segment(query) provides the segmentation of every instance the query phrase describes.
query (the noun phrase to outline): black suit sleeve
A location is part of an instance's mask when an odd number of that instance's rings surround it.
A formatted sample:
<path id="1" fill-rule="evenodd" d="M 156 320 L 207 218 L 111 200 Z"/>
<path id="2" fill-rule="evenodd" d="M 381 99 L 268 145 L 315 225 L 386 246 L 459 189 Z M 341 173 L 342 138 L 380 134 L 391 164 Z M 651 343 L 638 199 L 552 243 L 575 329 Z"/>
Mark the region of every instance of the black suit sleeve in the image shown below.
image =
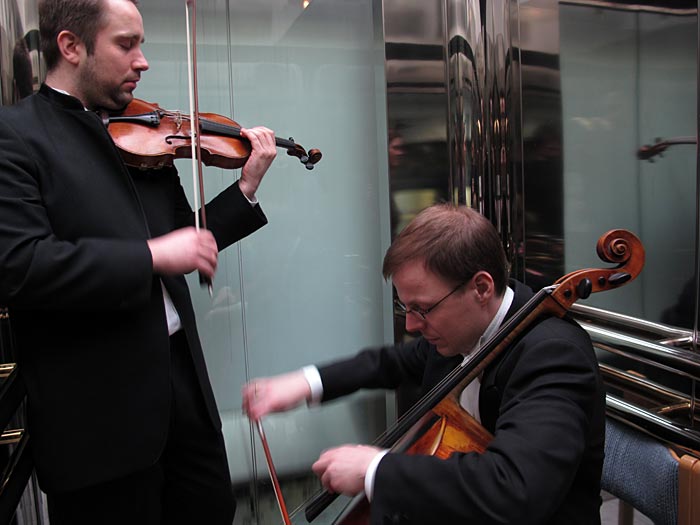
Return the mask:
<path id="1" fill-rule="evenodd" d="M 405 381 L 421 382 L 425 371 L 429 345 L 422 337 L 406 344 L 361 350 L 355 357 L 318 367 L 324 390 L 323 401 L 327 401 L 356 391 L 362 388 L 380 388 L 391 389 L 396 388 Z"/>
<path id="2" fill-rule="evenodd" d="M 58 235 L 52 225 L 51 199 L 64 190 L 62 181 L 56 176 L 39 178 L 41 161 L 11 127 L 0 121 L 0 236 L 0 297 L 3 303 L 21 307 L 74 309 L 95 308 L 126 308 L 146 302 L 150 296 L 152 269 L 150 253 L 143 239 L 134 239 L 85 236 L 73 239 Z M 109 198 L 104 195 L 95 195 L 96 199 Z M 115 214 L 113 221 L 120 222 L 120 217 Z"/>
<path id="3" fill-rule="evenodd" d="M 244 238 L 268 223 L 267 219 L 260 205 L 251 205 L 239 189 L 237 180 L 207 203 L 205 208 L 207 227 L 212 233 L 217 241 L 219 251 Z M 175 219 L 175 229 L 195 225 L 193 208 L 188 201 L 176 171 L 172 169 L 169 174 L 172 180 L 172 187 Z"/>

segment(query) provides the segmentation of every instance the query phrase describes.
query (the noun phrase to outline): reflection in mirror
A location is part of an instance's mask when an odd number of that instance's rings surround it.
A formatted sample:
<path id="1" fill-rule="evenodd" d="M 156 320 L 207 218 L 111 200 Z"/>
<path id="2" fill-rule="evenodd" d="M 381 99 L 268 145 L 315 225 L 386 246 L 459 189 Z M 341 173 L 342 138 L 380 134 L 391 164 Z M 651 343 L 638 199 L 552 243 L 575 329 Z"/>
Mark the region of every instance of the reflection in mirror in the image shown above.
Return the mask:
<path id="1" fill-rule="evenodd" d="M 40 58 L 38 25 L 37 0 L 3 0 L 0 4 L 0 52 L 2 56 L 0 60 L 0 105 L 11 104 L 37 91 L 44 75 L 42 71 L 43 64 Z"/>
<path id="2" fill-rule="evenodd" d="M 616 296 L 595 298 L 592 305 L 642 318 L 688 328 L 693 327 L 695 292 L 696 166 L 695 147 L 679 145 L 669 148 L 652 163 L 638 158 L 639 148 L 653 143 L 656 137 L 680 137 L 696 135 L 697 10 L 659 13 L 647 10 L 603 9 L 568 2 L 560 5 L 561 71 L 563 124 L 565 258 L 567 267 L 587 262 L 585 249 L 599 232 L 615 227 L 624 227 L 638 233 L 647 249 L 647 264 L 640 281 Z"/>

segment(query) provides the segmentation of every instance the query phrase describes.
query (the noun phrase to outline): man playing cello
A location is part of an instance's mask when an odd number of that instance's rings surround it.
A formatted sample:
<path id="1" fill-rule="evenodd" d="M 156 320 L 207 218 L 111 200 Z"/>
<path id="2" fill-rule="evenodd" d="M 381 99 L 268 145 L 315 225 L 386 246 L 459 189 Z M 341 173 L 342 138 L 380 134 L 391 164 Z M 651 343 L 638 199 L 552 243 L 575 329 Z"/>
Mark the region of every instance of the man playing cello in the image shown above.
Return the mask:
<path id="1" fill-rule="evenodd" d="M 344 445 L 323 452 L 312 468 L 328 491 L 350 495 L 364 492 L 371 503 L 371 524 L 489 524 L 590 525 L 600 523 L 600 481 L 603 462 L 605 411 L 604 392 L 590 337 L 573 321 L 553 316 L 540 321 L 494 360 L 461 394 L 460 404 L 494 436 L 484 453 L 453 453 L 447 460 L 431 456 L 391 453 L 366 445 Z M 254 421 L 268 413 L 290 409 L 302 402 L 325 402 L 364 388 L 395 388 L 409 379 L 420 383 L 425 394 L 471 352 L 498 330 L 499 326 L 533 296 L 531 290 L 515 280 L 508 280 L 508 266 L 501 242 L 492 224 L 472 209 L 437 204 L 421 212 L 395 239 L 384 258 L 383 275 L 392 279 L 399 298 L 398 306 L 406 313 L 406 331 L 422 334 L 412 342 L 365 350 L 348 359 L 269 378 L 255 379 L 243 387 L 243 408 Z"/>

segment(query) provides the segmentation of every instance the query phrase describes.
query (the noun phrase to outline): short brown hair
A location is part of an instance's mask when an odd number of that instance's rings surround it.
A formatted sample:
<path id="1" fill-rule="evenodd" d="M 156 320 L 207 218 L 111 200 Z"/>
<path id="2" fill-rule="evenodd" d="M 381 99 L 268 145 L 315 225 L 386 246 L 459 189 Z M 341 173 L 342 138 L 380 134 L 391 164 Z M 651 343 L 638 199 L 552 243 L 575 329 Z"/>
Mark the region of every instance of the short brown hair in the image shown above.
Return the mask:
<path id="1" fill-rule="evenodd" d="M 39 20 L 41 48 L 47 68 L 50 72 L 58 64 L 60 53 L 57 42 L 57 38 L 60 32 L 66 30 L 76 35 L 85 44 L 88 55 L 93 53 L 97 33 L 103 26 L 104 0 L 41 0 L 39 6 Z M 138 6 L 138 0 L 125 0 L 133 3 Z"/>
<path id="2" fill-rule="evenodd" d="M 485 271 L 491 275 L 494 280 L 496 292 L 500 295 L 504 293 L 509 273 L 509 266 L 501 241 L 495 228 L 483 215 L 470 208 L 448 204 L 437 204 L 423 210 L 400 232 L 386 253 L 383 266 L 384 277 L 388 279 L 404 264 L 411 260 L 422 259 L 429 270 L 442 277 L 457 283 L 469 281 L 478 271 Z"/>

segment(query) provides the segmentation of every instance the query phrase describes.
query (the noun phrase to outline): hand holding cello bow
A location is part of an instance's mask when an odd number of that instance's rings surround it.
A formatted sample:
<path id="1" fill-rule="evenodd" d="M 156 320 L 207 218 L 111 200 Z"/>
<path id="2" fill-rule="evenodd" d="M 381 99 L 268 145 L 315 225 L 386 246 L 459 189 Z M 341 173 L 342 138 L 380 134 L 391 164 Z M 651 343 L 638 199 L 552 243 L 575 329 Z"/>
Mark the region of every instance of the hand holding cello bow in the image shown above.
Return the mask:
<path id="1" fill-rule="evenodd" d="M 419 380 L 425 397 L 371 447 L 343 446 L 324 452 L 313 467 L 327 489 L 306 506 L 307 521 L 313 521 L 337 492 L 358 495 L 358 503 L 371 498 L 370 506 L 353 505 L 333 522 L 347 525 L 357 523 L 473 523 L 592 524 L 599 519 L 599 486 L 604 444 L 604 393 L 590 339 L 577 324 L 563 318 L 571 303 L 592 293 L 616 288 L 637 276 L 644 261 L 643 249 L 637 238 L 622 230 L 611 231 L 599 241 L 599 255 L 618 267 L 576 271 L 534 296 L 523 284 L 507 279 L 507 264 L 494 226 L 472 210 L 437 205 L 422 211 L 396 239 L 385 256 L 384 275 L 392 278 L 398 294 L 398 309 L 406 313 L 406 329 L 423 335 L 406 344 L 366 350 L 349 359 L 316 368 L 324 402 L 363 388 L 395 388 L 404 381 Z M 308 377 L 308 370 L 290 376 L 254 380 L 262 394 L 252 403 L 244 390 L 244 409 L 258 418 L 267 411 L 296 405 L 302 390 L 292 386 Z M 379 449 L 391 449 L 384 456 L 377 456 Z"/>

